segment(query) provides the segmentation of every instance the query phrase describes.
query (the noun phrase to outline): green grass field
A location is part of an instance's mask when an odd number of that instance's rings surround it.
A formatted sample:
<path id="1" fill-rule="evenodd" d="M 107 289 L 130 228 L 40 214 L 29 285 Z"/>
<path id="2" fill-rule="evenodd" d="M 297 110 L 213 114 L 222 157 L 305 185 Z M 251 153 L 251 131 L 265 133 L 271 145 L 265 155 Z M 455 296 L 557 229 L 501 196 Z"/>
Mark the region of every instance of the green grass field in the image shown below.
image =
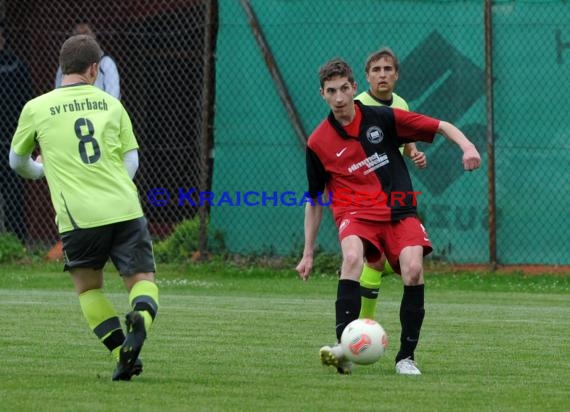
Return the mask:
<path id="1" fill-rule="evenodd" d="M 0 355 L 0 410 L 11 411 L 452 411 L 570 411 L 570 277 L 550 275 L 527 277 L 521 274 L 495 275 L 480 273 L 438 273 L 427 271 L 426 317 L 416 358 L 424 374 L 419 377 L 396 376 L 393 366 L 399 332 L 398 311 L 402 285 L 396 276 L 384 278 L 377 318 L 391 337 L 387 355 L 374 365 L 357 367 L 351 376 L 341 376 L 319 364 L 318 349 L 334 340 L 334 304 L 336 277 L 315 275 L 309 282 L 300 282 L 292 270 L 249 269 L 218 263 L 185 267 L 164 266 L 160 268 L 161 305 L 158 319 L 141 354 L 146 366 L 143 374 L 129 382 L 111 382 L 113 362 L 84 322 L 68 277 L 58 264 L 38 264 L 0 267 L 0 305 L 1 314 Z M 110 269 L 106 289 L 121 314 L 128 310 L 126 295 L 116 274 Z"/>

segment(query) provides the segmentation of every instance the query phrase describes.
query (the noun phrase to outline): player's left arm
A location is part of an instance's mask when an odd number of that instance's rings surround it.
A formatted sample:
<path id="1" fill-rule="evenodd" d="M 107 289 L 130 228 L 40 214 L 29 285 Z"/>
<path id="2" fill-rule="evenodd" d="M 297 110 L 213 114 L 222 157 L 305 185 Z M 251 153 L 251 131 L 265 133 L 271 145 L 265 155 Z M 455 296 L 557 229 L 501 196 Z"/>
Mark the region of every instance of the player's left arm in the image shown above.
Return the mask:
<path id="1" fill-rule="evenodd" d="M 120 139 L 123 156 L 123 163 L 130 178 L 133 179 L 139 167 L 138 144 L 135 136 L 130 118 L 125 108 L 122 106 Z"/>
<path id="2" fill-rule="evenodd" d="M 138 169 L 139 163 L 138 150 L 134 149 L 124 153 L 123 163 L 128 174 L 131 179 L 133 179 Z"/>
<path id="3" fill-rule="evenodd" d="M 437 131 L 450 141 L 458 145 L 463 152 L 463 158 L 462 160 L 464 169 L 470 171 L 479 168 L 481 164 L 481 157 L 474 144 L 464 135 L 462 131 L 452 124 L 444 121 L 440 121 Z"/>

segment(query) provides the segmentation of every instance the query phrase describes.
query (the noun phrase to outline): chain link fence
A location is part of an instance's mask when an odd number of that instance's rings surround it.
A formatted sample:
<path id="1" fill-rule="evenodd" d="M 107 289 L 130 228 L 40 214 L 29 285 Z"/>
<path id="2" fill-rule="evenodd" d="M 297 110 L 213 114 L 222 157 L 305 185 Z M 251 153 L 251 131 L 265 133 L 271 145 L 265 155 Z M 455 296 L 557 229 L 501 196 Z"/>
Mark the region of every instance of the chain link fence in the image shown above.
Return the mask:
<path id="1" fill-rule="evenodd" d="M 429 168 L 420 171 L 408 163 L 419 202 L 419 211 L 434 244 L 434 257 L 455 263 L 570 264 L 568 218 L 570 170 L 567 159 L 569 130 L 564 101 L 570 93 L 570 8 L 565 1 L 497 1 L 259 0 L 96 1 L 90 2 L 7 0 L 0 3 L 6 44 L 20 57 L 19 63 L 2 56 L 0 76 L 0 124 L 5 154 L 23 101 L 53 89 L 59 47 L 79 19 L 91 23 L 105 52 L 116 60 L 121 77 L 122 101 L 131 115 L 140 145 L 141 164 L 136 180 L 154 237 L 162 240 L 182 221 L 197 216 L 201 222 L 201 247 L 206 248 L 206 228 L 222 237 L 229 252 L 249 254 L 287 254 L 299 252 L 303 241 L 303 205 L 298 203 L 305 189 L 304 140 L 329 111 L 319 95 L 317 69 L 329 58 L 342 57 L 354 67 L 360 92 L 367 88 L 363 65 L 369 54 L 383 46 L 390 46 L 400 58 L 400 77 L 395 91 L 409 102 L 410 109 L 455 123 L 475 142 L 483 157 L 483 170 L 468 175 L 461 170 L 459 150 L 439 137 L 433 145 L 419 145 L 427 153 Z M 23 182 L 12 174 L 5 160 L 2 164 L 2 230 L 14 232 L 29 245 L 50 244 L 58 240 L 45 182 Z M 327 214 L 318 241 L 324 250 L 338 251 L 334 224 Z M 146 195 L 159 188 L 168 201 L 161 207 Z M 209 192 L 210 202 L 200 202 L 200 195 Z"/>
<path id="2" fill-rule="evenodd" d="M 2 54 L 0 77 L 0 124 L 3 141 L 2 182 L 2 230 L 13 232 L 31 247 L 54 244 L 58 238 L 46 182 L 23 181 L 10 170 L 7 161 L 10 140 L 16 126 L 19 112 L 27 99 L 52 90 L 58 65 L 59 48 L 78 23 L 89 23 L 105 53 L 116 62 L 120 76 L 121 100 L 130 114 L 139 143 L 140 166 L 136 179 L 152 234 L 158 239 L 166 237 L 177 223 L 201 214 L 198 207 L 179 207 L 171 201 L 160 207 L 146 202 L 146 194 L 156 189 L 193 188 L 204 189 L 210 184 L 213 100 L 213 53 L 217 28 L 217 3 L 204 0 L 123 1 L 73 2 L 56 0 L 48 2 L 9 0 L 3 3 L 3 32 L 6 42 Z"/>
<path id="3" fill-rule="evenodd" d="M 418 199 L 420 212 L 434 246 L 432 257 L 458 263 L 542 264 L 561 265 L 570 263 L 565 246 L 570 240 L 567 228 L 570 170 L 565 155 L 569 146 L 565 105 L 561 101 L 570 91 L 570 9 L 566 2 L 556 1 L 330 1 L 230 0 L 221 2 L 217 68 L 216 152 L 213 185 L 215 193 L 255 191 L 253 199 L 266 204 L 211 207 L 211 227 L 224 231 L 227 246 L 233 251 L 300 255 L 303 238 L 303 206 L 273 205 L 273 193 L 295 192 L 298 199 L 306 188 L 303 148 L 298 135 L 307 136 L 329 112 L 318 93 L 318 68 L 332 57 L 342 57 L 354 67 L 360 92 L 367 89 L 363 66 L 368 55 L 383 46 L 390 46 L 400 57 L 400 77 L 395 91 L 407 100 L 412 110 L 453 122 L 463 130 L 477 146 L 483 157 L 483 169 L 473 173 L 462 172 L 460 151 L 440 137 L 431 145 L 419 145 L 427 153 L 429 168 L 420 171 L 408 163 L 415 189 L 423 193 Z M 325 250 L 339 250 L 334 227 L 328 214 L 317 243 Z"/>

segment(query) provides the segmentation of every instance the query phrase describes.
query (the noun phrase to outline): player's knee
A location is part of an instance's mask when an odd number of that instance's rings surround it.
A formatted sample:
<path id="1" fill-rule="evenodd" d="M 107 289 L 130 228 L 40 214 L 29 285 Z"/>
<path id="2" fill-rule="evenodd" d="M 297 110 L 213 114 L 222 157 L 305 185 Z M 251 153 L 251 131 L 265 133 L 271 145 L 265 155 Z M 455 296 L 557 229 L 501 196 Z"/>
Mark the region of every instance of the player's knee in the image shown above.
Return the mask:
<path id="1" fill-rule="evenodd" d="M 140 272 L 127 277 L 123 277 L 123 280 L 126 287 L 129 292 L 135 284 L 141 281 L 149 281 L 155 283 L 155 276 L 154 272 Z"/>
<path id="2" fill-rule="evenodd" d="M 343 257 L 343 265 L 349 268 L 353 268 L 362 267 L 363 263 L 363 258 L 360 254 L 355 251 L 351 250 L 349 250 L 344 252 Z"/>
<path id="3" fill-rule="evenodd" d="M 410 285 L 415 285 L 423 283 L 423 265 L 421 261 L 412 261 L 410 262 L 401 263 L 401 275 L 405 284 Z"/>

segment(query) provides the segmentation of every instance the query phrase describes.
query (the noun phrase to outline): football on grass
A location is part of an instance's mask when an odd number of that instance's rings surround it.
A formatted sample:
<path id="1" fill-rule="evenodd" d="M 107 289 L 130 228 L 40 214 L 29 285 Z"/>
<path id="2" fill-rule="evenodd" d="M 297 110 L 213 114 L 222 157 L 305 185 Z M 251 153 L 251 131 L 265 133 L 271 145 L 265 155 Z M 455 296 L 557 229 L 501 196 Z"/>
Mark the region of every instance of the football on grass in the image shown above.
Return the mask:
<path id="1" fill-rule="evenodd" d="M 375 362 L 384 354 L 388 344 L 388 336 L 380 324 L 372 319 L 357 319 L 348 324 L 341 335 L 341 346 L 345 357 L 357 364 L 371 364 Z"/>

